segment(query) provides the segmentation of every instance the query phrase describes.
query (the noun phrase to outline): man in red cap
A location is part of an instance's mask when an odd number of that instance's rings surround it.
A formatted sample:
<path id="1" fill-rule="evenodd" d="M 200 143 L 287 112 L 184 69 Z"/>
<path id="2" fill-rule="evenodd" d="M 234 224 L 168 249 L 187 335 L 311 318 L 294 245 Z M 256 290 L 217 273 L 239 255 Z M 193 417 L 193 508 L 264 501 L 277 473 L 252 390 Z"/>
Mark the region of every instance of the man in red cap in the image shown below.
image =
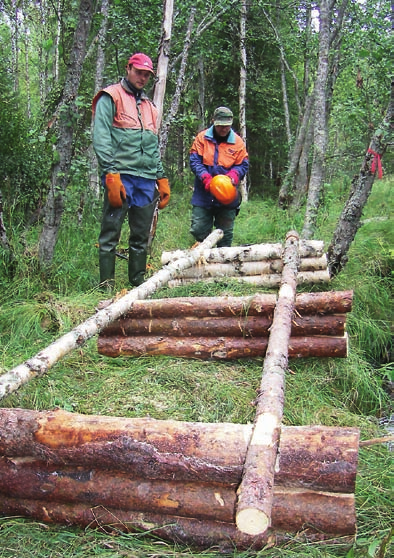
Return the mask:
<path id="1" fill-rule="evenodd" d="M 100 286 L 104 288 L 114 288 L 116 250 L 120 237 L 122 225 L 127 214 L 130 229 L 128 274 L 130 285 L 137 286 L 143 282 L 146 269 L 149 236 L 152 222 L 157 206 L 161 209 L 167 205 L 170 197 L 170 189 L 161 161 L 158 142 L 157 110 L 143 90 L 154 73 L 152 61 L 148 56 L 142 53 L 136 53 L 129 58 L 126 68 L 126 75 L 119 83 L 111 85 L 98 92 L 93 101 L 94 126 L 93 131 L 93 145 L 100 167 L 104 192 L 104 204 L 99 243 Z"/>

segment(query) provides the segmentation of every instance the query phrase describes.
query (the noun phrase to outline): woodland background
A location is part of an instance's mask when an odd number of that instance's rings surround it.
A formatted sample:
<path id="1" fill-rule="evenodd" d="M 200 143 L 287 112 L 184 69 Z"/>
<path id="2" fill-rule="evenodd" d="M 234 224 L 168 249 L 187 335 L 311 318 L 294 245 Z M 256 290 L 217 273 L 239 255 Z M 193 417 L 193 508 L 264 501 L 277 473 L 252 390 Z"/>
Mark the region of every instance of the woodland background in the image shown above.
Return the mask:
<path id="1" fill-rule="evenodd" d="M 159 72 L 147 91 L 163 113 L 159 141 L 172 192 L 170 204 L 161 213 L 149 263 L 158 270 L 162 251 L 190 247 L 193 241 L 189 234 L 192 176 L 188 167 L 188 152 L 195 134 L 209 124 L 215 106 L 230 105 L 235 115 L 234 128 L 246 138 L 251 169 L 243 189 L 243 204 L 236 222 L 234 244 L 282 242 L 288 229 L 296 229 L 302 237 L 324 240 L 331 254 L 332 290 L 354 289 L 355 300 L 348 326 L 350 349 L 349 359 L 316 359 L 293 362 L 286 388 L 285 423 L 359 426 L 363 440 L 380 435 L 392 411 L 392 291 L 393 257 L 392 192 L 393 179 L 392 120 L 391 15 L 388 1 L 262 2 L 235 0 L 213 2 L 165 1 L 38 1 L 0 0 L 0 319 L 1 373 L 24 361 L 94 313 L 102 295 L 98 290 L 97 242 L 102 200 L 91 142 L 91 99 L 98 89 L 121 78 L 129 56 L 139 50 L 151 56 Z M 67 357 L 50 372 L 3 400 L 2 406 L 32 409 L 60 408 L 81 413 L 123 416 L 149 416 L 179 420 L 248 422 L 254 419 L 251 402 L 261 375 L 261 363 L 212 364 L 166 358 L 112 359 L 98 356 L 94 341 Z M 0 557 L 158 556 L 162 557 L 201 556 L 193 551 L 142 537 L 45 525 L 20 518 L 0 518 Z M 361 449 L 357 493 L 358 536 L 354 547 L 305 545 L 294 539 L 283 549 L 263 549 L 258 556 L 388 557 L 392 528 L 392 455 L 384 445 Z M 250 287 L 220 282 L 208 288 L 203 284 L 181 289 L 162 289 L 156 296 L 205 296 L 249 294 Z M 127 265 L 118 260 L 117 289 L 127 288 Z M 235 558 L 248 558 L 256 552 L 234 553 Z M 203 557 L 219 556 L 215 550 L 201 553 Z M 127 245 L 126 230 L 120 245 Z"/>

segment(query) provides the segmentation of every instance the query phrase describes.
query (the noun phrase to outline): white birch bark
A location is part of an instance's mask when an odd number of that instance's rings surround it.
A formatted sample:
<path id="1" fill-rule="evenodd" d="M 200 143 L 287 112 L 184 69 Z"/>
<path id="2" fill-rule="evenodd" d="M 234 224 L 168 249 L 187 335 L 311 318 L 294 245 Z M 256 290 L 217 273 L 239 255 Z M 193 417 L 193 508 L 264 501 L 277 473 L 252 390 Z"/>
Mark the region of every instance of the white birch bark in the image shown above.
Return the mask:
<path id="1" fill-rule="evenodd" d="M 166 285 L 169 281 L 177 276 L 185 269 L 191 266 L 200 258 L 205 249 L 209 249 L 217 243 L 223 236 L 223 230 L 216 229 L 196 248 L 189 253 L 187 257 L 181 258 L 162 269 L 140 286 L 130 291 L 124 296 L 114 302 L 57 340 L 30 359 L 19 365 L 0 377 L 0 399 L 13 392 L 33 378 L 42 375 L 64 356 L 72 350 L 81 346 L 89 339 L 98 333 L 105 327 L 118 318 L 132 307 L 133 301 L 146 298 L 160 288 Z"/>
<path id="2" fill-rule="evenodd" d="M 167 79 L 172 31 L 173 12 L 174 0 L 165 0 L 163 10 L 163 14 L 162 33 L 160 43 L 155 85 L 154 89 L 153 100 L 158 110 L 158 128 L 160 128 L 163 114 L 163 110 Z"/>

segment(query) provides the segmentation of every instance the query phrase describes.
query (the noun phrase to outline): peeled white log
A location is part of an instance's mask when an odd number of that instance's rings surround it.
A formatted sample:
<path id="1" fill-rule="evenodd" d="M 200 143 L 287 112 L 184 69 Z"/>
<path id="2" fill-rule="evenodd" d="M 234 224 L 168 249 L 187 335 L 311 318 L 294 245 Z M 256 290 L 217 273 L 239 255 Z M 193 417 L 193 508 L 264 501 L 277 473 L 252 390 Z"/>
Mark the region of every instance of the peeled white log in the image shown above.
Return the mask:
<path id="1" fill-rule="evenodd" d="M 103 309 L 68 333 L 64 335 L 33 357 L 4 374 L 0 376 L 0 399 L 13 392 L 33 378 L 42 375 L 64 356 L 72 350 L 80 346 L 130 309 L 135 300 L 146 298 L 165 285 L 171 280 L 180 275 L 183 270 L 193 265 L 200 258 L 204 251 L 215 245 L 223 236 L 223 230 L 216 229 L 195 249 L 191 251 L 182 258 L 175 261 L 159 271 L 141 285 L 129 291 L 122 297 Z"/>

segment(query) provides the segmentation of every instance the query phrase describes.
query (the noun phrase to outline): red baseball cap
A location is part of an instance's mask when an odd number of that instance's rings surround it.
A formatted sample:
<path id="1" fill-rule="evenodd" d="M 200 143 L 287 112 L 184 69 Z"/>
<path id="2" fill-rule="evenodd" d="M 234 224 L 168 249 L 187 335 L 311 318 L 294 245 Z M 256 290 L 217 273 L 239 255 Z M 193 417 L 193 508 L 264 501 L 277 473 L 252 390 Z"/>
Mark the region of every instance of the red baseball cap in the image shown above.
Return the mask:
<path id="1" fill-rule="evenodd" d="M 131 56 L 128 61 L 128 64 L 132 64 L 137 69 L 150 71 L 153 75 L 154 73 L 152 60 L 146 55 L 142 53 L 136 53 Z"/>

